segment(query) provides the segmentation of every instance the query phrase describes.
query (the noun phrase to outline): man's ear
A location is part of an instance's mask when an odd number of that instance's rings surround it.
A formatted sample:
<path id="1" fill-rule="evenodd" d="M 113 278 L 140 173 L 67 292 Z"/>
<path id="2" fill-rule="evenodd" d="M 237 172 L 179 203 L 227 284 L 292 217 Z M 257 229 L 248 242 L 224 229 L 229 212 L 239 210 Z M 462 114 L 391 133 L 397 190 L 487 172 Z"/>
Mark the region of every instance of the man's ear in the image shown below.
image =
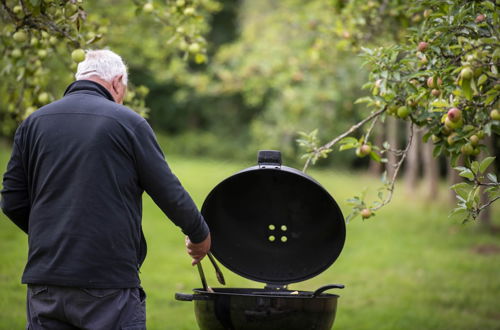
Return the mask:
<path id="1" fill-rule="evenodd" d="M 119 76 L 115 76 L 112 81 L 112 87 L 115 93 L 119 93 L 122 86 L 121 87 L 122 83 L 123 75 L 117 75 Z"/>

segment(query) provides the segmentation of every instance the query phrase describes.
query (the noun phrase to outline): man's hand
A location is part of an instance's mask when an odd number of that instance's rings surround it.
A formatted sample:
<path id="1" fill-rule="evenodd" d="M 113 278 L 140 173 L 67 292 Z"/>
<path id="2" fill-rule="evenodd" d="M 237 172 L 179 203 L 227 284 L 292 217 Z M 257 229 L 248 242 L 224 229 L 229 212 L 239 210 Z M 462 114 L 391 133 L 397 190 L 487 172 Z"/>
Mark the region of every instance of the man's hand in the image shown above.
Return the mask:
<path id="1" fill-rule="evenodd" d="M 188 237 L 185 238 L 187 252 L 193 259 L 192 264 L 193 266 L 200 262 L 203 259 L 210 249 L 211 245 L 211 239 L 210 232 L 205 239 L 205 240 L 199 243 L 192 243 Z"/>

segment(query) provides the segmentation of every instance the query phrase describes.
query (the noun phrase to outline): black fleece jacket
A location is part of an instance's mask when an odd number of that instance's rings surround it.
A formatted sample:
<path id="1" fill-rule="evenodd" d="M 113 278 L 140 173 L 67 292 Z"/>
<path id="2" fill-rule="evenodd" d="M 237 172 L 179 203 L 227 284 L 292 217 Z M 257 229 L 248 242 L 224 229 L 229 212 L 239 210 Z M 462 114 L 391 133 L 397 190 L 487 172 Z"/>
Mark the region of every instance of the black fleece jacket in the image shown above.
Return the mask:
<path id="1" fill-rule="evenodd" d="M 143 190 L 147 192 L 167 216 L 195 243 L 204 240 L 208 234 L 208 227 L 191 198 L 167 164 L 151 128 L 145 120 L 128 108 L 114 102 L 109 92 L 101 85 L 91 81 L 81 80 L 75 82 L 68 87 L 63 98 L 39 109 L 26 119 L 16 131 L 11 158 L 4 176 L 1 206 L 5 214 L 19 227 L 28 234 L 29 246 L 29 255 L 22 279 L 22 283 L 55 285 L 94 288 L 124 288 L 140 286 L 138 271 L 146 255 L 146 244 L 141 226 Z"/>

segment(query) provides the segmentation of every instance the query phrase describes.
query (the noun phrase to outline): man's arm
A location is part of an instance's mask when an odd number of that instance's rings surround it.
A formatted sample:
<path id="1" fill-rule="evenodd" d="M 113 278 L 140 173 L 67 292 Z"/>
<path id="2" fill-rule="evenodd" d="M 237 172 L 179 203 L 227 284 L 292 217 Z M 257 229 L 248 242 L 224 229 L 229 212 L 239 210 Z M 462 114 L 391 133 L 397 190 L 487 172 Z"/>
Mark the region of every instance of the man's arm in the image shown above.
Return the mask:
<path id="1" fill-rule="evenodd" d="M 178 179 L 171 171 L 157 142 L 154 134 L 148 123 L 144 121 L 136 127 L 135 132 L 136 139 L 134 149 L 140 184 L 162 210 L 189 238 L 192 243 L 201 243 L 207 241 L 209 234 L 209 230 L 207 225 L 201 214 L 195 204 Z"/>
<path id="2" fill-rule="evenodd" d="M 3 179 L 3 189 L 1 192 L 2 197 L 0 202 L 3 212 L 21 229 L 28 234 L 28 228 L 30 209 L 31 208 L 29 198 L 26 174 L 23 166 L 21 152 L 18 143 L 19 135 L 19 129 L 17 130 L 13 145 L 12 154 Z"/>

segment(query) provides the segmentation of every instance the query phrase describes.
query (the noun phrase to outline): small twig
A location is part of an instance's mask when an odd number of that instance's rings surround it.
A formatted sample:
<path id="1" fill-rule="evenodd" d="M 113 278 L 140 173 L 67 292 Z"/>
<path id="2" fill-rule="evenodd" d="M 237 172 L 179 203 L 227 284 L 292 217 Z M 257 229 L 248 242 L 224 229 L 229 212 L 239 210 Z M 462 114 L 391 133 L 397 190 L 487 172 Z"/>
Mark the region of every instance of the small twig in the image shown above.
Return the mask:
<path id="1" fill-rule="evenodd" d="M 8 14 L 9 18 L 13 21 L 18 28 L 25 26 L 41 30 L 51 30 L 56 33 L 60 34 L 70 41 L 76 47 L 80 47 L 80 43 L 65 30 L 53 22 L 51 20 L 48 16 L 41 14 L 42 19 L 32 17 L 30 13 L 25 12 L 25 15 L 23 19 L 19 19 L 16 15 L 12 10 L 6 3 L 6 0 L 1 0 L 1 4 L 4 11 Z M 26 7 L 24 1 L 21 1 L 24 10 Z"/>
<path id="2" fill-rule="evenodd" d="M 372 131 L 374 127 L 378 121 L 378 119 L 381 117 L 376 117 L 372 122 L 370 126 L 365 135 L 364 142 L 368 141 Z"/>
<path id="3" fill-rule="evenodd" d="M 373 113 L 369 116 L 363 120 L 354 125 L 349 129 L 345 132 L 318 149 L 318 151 L 322 151 L 322 150 L 331 148 L 331 147 L 337 143 L 342 139 L 350 134 L 366 123 L 370 121 L 374 118 L 377 117 L 383 113 L 387 110 L 387 106 L 385 106 L 385 107 Z"/>
<path id="4" fill-rule="evenodd" d="M 2 7 L 5 11 L 10 17 L 13 21 L 18 21 L 16 14 L 8 7 L 5 0 L 1 0 Z"/>
<path id="5" fill-rule="evenodd" d="M 489 183 L 485 183 L 477 182 L 477 185 L 482 186 L 490 186 L 494 187 L 496 186 L 500 186 L 500 183 L 492 183 L 494 182 Z"/>
<path id="6" fill-rule="evenodd" d="M 387 105 L 383 108 L 371 114 L 371 115 L 354 125 L 346 131 L 332 140 L 326 144 L 314 150 L 313 153 L 317 155 L 324 150 L 329 149 L 345 137 L 349 135 L 362 126 L 366 123 L 370 121 L 374 118 L 379 116 L 387 110 Z M 306 172 L 311 160 L 312 156 L 310 156 L 307 160 L 302 171 Z"/>
<path id="7" fill-rule="evenodd" d="M 499 196 L 495 198 L 491 200 L 490 200 L 485 204 L 484 204 L 478 208 L 477 215 L 479 215 L 479 214 L 482 210 L 486 208 L 490 205 L 496 201 L 500 199 L 500 196 Z"/>
<path id="8" fill-rule="evenodd" d="M 410 128 L 410 132 L 408 142 L 405 149 L 403 151 L 401 157 L 399 161 L 396 165 L 394 171 L 394 172 L 390 181 L 390 186 L 386 189 L 390 192 L 386 198 L 381 204 L 376 207 L 370 208 L 373 212 L 381 208 L 389 203 L 392 199 L 396 179 L 399 171 L 401 167 L 405 160 L 409 150 L 412 143 L 414 130 L 414 125 L 415 124 L 411 123 Z"/>

